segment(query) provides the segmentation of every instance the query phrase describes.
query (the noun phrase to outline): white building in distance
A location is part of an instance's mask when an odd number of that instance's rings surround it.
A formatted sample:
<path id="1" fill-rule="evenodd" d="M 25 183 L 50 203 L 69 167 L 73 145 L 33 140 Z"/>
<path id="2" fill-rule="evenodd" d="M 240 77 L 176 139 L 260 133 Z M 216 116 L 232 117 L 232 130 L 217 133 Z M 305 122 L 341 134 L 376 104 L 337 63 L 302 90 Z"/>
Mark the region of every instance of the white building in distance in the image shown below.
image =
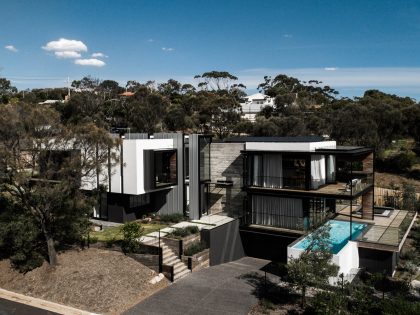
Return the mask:
<path id="1" fill-rule="evenodd" d="M 252 122 L 254 122 L 257 114 L 266 106 L 274 107 L 274 98 L 268 96 L 260 93 L 256 93 L 256 94 L 249 95 L 243 98 L 242 99 L 240 103 L 242 108 L 242 117 L 251 121 Z"/>

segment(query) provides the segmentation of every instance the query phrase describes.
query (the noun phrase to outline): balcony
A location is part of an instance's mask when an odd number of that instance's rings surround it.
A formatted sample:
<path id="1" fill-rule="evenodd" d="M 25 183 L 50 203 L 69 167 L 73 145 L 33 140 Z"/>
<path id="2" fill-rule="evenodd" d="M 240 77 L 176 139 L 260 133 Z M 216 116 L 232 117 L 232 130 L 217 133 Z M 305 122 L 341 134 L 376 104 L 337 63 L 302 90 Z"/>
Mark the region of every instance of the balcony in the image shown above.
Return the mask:
<path id="1" fill-rule="evenodd" d="M 257 187 L 275 189 L 292 189 L 305 190 L 305 177 L 286 177 L 264 176 L 255 176 L 248 186 L 253 187 Z"/>
<path id="2" fill-rule="evenodd" d="M 363 178 L 355 178 L 346 183 L 347 182 L 339 182 L 323 185 L 317 189 L 306 190 L 305 177 L 284 177 L 262 176 L 255 177 L 252 182 L 248 182 L 247 188 L 253 189 L 272 190 L 295 193 L 311 193 L 319 195 L 341 197 L 351 197 L 355 196 L 373 185 L 373 174 L 365 174 Z"/>

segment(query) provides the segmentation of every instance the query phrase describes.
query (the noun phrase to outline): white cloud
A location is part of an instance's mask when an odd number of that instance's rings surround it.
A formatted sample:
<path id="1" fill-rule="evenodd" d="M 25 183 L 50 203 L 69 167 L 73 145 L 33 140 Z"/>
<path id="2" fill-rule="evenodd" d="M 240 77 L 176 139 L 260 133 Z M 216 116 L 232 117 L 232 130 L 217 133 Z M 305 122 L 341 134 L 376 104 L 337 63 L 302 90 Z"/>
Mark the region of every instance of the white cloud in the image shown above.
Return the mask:
<path id="1" fill-rule="evenodd" d="M 91 57 L 94 58 L 108 58 L 108 56 L 100 52 L 96 52 L 98 53 L 92 53 Z"/>
<path id="2" fill-rule="evenodd" d="M 74 58 L 80 58 L 81 56 L 81 54 L 79 52 L 75 51 L 56 51 L 54 53 L 57 58 L 69 59 Z"/>
<path id="3" fill-rule="evenodd" d="M 5 48 L 6 49 L 12 52 L 18 52 L 18 49 L 16 48 L 12 45 L 6 45 Z"/>
<path id="4" fill-rule="evenodd" d="M 335 67 L 325 67 L 324 70 L 327 71 L 335 71 L 338 69 Z"/>
<path id="5" fill-rule="evenodd" d="M 47 51 L 51 51 L 55 52 L 62 51 L 62 52 L 66 51 L 81 52 L 85 52 L 87 51 L 87 47 L 82 41 L 69 39 L 61 38 L 58 40 L 49 42 L 44 46 L 42 48 Z"/>
<path id="6" fill-rule="evenodd" d="M 174 51 L 174 48 L 170 48 L 162 47 L 162 50 L 168 52 L 170 52 Z"/>
<path id="7" fill-rule="evenodd" d="M 154 42 L 156 40 L 149 38 L 151 39 L 146 40 L 149 42 Z"/>
<path id="8" fill-rule="evenodd" d="M 282 36 L 285 38 L 291 38 L 294 36 L 291 34 L 283 34 Z"/>
<path id="9" fill-rule="evenodd" d="M 78 65 L 87 66 L 102 67 L 106 65 L 106 63 L 98 59 L 92 58 L 90 59 L 77 59 L 73 62 Z"/>

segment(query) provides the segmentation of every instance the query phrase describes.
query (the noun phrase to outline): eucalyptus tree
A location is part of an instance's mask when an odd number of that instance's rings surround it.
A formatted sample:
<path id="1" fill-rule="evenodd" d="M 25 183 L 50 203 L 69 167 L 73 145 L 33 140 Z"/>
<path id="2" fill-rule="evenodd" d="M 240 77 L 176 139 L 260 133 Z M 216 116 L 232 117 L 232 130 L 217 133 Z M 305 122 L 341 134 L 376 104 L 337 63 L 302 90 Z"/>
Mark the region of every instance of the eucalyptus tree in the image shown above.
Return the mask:
<path id="1" fill-rule="evenodd" d="M 29 216 L 33 218 L 43 237 L 50 265 L 57 265 L 57 246 L 64 243 L 77 241 L 85 234 L 89 224 L 88 220 L 92 209 L 94 201 L 86 196 L 81 190 L 82 178 L 98 170 L 99 165 L 107 165 L 109 157 L 105 154 L 95 154 L 95 152 L 106 152 L 115 145 L 114 140 L 108 136 L 107 132 L 93 124 L 76 126 L 70 125 L 65 126 L 61 122 L 59 113 L 49 107 L 43 106 L 33 106 L 21 103 L 16 105 L 6 105 L 0 107 L 0 194 L 7 196 Z"/>

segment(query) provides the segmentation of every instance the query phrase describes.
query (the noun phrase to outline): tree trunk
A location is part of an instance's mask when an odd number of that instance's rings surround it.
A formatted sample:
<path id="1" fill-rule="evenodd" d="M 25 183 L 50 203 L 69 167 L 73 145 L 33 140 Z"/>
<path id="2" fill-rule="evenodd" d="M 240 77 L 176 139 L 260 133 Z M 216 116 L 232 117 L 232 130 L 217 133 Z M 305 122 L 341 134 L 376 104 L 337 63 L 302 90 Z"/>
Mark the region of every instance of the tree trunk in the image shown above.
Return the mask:
<path id="1" fill-rule="evenodd" d="M 48 253 L 49 262 L 50 266 L 56 266 L 58 262 L 57 261 L 57 253 L 55 247 L 53 238 L 49 232 L 47 230 L 44 223 L 42 223 L 42 228 L 44 236 L 46 240 Z"/>
<path id="2" fill-rule="evenodd" d="M 304 307 L 306 302 L 305 298 L 306 296 L 306 287 L 304 287 L 306 286 L 302 287 L 302 298 L 301 302 L 303 308 Z"/>

